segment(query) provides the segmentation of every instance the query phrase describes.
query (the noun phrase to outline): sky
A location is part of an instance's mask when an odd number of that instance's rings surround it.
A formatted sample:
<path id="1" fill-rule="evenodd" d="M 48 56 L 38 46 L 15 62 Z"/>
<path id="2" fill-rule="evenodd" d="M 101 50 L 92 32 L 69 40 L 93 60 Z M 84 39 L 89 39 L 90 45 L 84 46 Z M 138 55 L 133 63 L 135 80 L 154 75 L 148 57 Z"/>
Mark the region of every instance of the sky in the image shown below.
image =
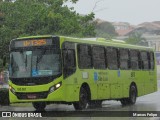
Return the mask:
<path id="1" fill-rule="evenodd" d="M 129 22 L 130 24 L 137 25 L 141 23 L 146 22 L 160 21 L 160 0 L 80 0 L 75 4 L 68 3 L 66 4 L 70 7 L 74 7 L 74 8 L 78 13 L 83 14 L 88 14 L 93 11 L 95 14 L 95 18 L 99 18 L 110 22 Z"/>

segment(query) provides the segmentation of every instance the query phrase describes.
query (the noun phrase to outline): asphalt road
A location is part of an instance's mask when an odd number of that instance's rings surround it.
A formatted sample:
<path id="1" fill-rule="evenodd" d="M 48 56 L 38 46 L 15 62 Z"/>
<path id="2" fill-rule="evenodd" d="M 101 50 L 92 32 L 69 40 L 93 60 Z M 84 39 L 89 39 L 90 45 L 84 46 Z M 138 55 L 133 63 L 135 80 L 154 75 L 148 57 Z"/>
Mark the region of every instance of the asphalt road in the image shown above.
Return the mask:
<path id="1" fill-rule="evenodd" d="M 132 106 L 122 106 L 121 103 L 119 101 L 105 101 L 102 103 L 102 108 L 94 108 L 94 109 L 90 109 L 89 108 L 84 111 L 160 111 L 160 80 L 158 81 L 158 91 L 154 93 L 153 93 L 140 97 L 137 98 L 137 101 L 135 105 L 132 105 Z M 32 106 L 32 105 L 27 103 L 27 104 L 23 104 L 22 102 L 21 104 L 12 104 L 10 106 L 0 106 L 0 111 L 33 111 L 34 113 L 35 109 Z M 46 110 L 46 112 L 53 111 L 74 111 L 74 109 L 72 105 L 52 104 L 52 105 L 48 105 L 45 110 Z M 99 117 L 65 117 L 65 118 L 61 117 L 47 118 L 48 120 L 63 120 L 64 119 L 73 120 L 77 119 L 78 120 L 95 120 L 95 119 L 104 119 L 105 120 L 106 119 L 106 117 L 104 117 L 103 116 L 99 118 Z M 126 118 L 126 117 L 123 118 L 125 120 L 125 119 L 130 119 L 130 120 L 138 120 L 138 119 L 144 119 L 145 120 L 146 118 L 142 117 L 139 118 L 139 117 L 131 117 L 131 118 Z M 151 120 L 160 120 L 160 118 L 157 117 L 150 117 L 146 119 L 151 119 Z M 9 118 L 9 120 L 18 120 L 18 119 L 23 119 L 24 120 L 24 118 Z M 110 119 L 116 119 L 119 120 L 120 119 L 119 117 L 110 117 Z M 32 118 L 32 119 L 37 120 L 40 119 L 40 118 Z M 25 118 L 25 119 L 31 120 L 31 118 Z M 0 118 L 1 120 L 3 120 L 4 118 Z M 46 118 L 41 118 L 41 119 L 46 119 Z"/>

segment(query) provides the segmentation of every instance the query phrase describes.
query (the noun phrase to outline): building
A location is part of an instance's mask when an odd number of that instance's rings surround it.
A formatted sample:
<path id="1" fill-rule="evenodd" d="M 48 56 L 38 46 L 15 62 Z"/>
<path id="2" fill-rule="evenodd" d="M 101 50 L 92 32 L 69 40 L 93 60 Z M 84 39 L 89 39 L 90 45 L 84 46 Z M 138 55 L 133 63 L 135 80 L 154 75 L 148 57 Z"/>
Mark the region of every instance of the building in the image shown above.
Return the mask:
<path id="1" fill-rule="evenodd" d="M 154 48 L 156 52 L 160 52 L 160 35 L 143 35 L 143 36 L 146 40 L 148 42 L 148 46 Z"/>
<path id="2" fill-rule="evenodd" d="M 113 22 L 112 24 L 115 28 L 115 29 L 119 36 L 125 36 L 125 35 L 133 30 L 134 30 L 135 27 L 126 22 Z"/>

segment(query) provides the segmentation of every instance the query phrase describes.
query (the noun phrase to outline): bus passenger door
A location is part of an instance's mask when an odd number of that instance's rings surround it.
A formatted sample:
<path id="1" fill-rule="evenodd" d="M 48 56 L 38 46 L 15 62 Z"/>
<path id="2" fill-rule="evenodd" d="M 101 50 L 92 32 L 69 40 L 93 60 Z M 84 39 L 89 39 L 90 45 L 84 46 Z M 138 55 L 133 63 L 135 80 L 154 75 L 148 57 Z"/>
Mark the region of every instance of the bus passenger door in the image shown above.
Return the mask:
<path id="1" fill-rule="evenodd" d="M 75 50 L 75 44 L 73 43 L 65 42 L 63 45 L 62 55 L 63 57 L 63 77 L 65 80 L 63 82 L 65 89 L 63 94 L 64 94 L 66 102 L 67 101 L 76 101 L 79 97 L 77 93 L 79 93 L 77 82 L 78 81 L 77 78 L 78 80 L 76 73 L 76 60 L 75 53 L 76 55 Z"/>

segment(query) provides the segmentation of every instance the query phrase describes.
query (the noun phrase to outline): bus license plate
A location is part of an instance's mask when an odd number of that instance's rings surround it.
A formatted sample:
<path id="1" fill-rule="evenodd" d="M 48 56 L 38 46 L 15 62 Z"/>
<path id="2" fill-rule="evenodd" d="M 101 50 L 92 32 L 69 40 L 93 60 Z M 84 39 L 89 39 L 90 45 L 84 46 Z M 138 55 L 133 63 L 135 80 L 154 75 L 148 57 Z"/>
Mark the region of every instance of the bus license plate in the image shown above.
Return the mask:
<path id="1" fill-rule="evenodd" d="M 34 94 L 30 94 L 28 95 L 27 96 L 28 99 L 34 99 L 38 97 Z"/>

